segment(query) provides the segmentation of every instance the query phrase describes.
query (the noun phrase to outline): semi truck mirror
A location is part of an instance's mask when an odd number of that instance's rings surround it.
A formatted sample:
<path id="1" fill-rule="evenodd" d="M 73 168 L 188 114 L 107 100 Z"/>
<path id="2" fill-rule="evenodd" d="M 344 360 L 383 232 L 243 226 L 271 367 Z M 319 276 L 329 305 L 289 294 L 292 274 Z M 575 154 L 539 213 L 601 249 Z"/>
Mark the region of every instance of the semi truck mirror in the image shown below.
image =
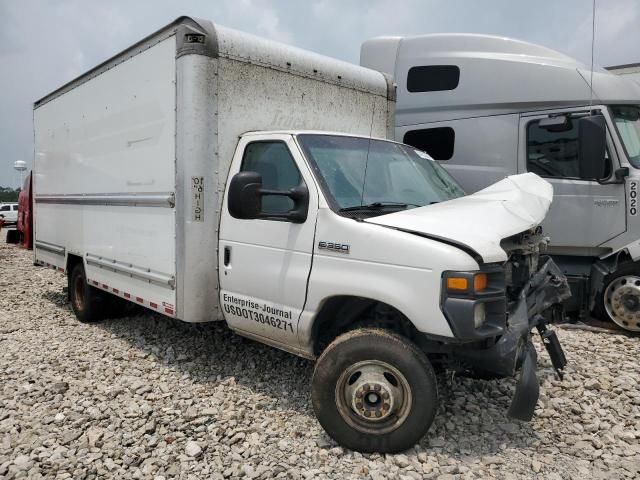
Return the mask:
<path id="1" fill-rule="evenodd" d="M 252 219 L 259 218 L 262 207 L 262 197 L 261 193 L 262 189 L 262 178 L 260 174 L 256 172 L 244 171 L 246 172 L 240 172 L 233 176 L 230 183 L 228 204 L 229 212 L 232 217 L 240 219 Z"/>
<path id="2" fill-rule="evenodd" d="M 606 122 L 603 115 L 598 114 L 590 116 L 583 117 L 578 120 L 578 150 L 579 174 L 581 179 L 599 180 L 605 178 L 607 175 L 608 166 L 606 156 Z"/>

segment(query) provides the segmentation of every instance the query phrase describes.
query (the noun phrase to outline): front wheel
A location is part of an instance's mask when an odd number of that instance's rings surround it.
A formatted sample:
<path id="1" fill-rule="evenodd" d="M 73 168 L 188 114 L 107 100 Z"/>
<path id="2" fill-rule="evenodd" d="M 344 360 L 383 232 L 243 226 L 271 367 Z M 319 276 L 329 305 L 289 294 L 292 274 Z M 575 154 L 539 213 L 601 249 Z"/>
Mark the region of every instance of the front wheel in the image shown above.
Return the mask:
<path id="1" fill-rule="evenodd" d="M 630 263 L 620 266 L 617 271 L 605 277 L 604 286 L 596 304 L 593 314 L 598 318 L 611 320 L 623 329 L 630 331 L 640 331 L 640 266 L 636 263 Z"/>
<path id="2" fill-rule="evenodd" d="M 332 342 L 321 355 L 316 364 L 312 380 L 312 402 L 315 413 L 321 425 L 333 439 L 345 447 L 362 452 L 392 453 L 406 450 L 416 444 L 431 426 L 437 409 L 437 385 L 434 370 L 425 355 L 412 342 L 401 336 L 385 330 L 364 328 L 345 333 Z"/>

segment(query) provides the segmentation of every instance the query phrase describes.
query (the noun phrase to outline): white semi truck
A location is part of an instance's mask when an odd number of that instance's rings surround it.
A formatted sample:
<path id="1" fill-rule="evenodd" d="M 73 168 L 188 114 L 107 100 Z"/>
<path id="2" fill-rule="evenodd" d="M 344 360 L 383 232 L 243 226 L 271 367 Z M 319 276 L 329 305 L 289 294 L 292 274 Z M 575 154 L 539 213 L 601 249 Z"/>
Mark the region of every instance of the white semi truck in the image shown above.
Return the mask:
<path id="1" fill-rule="evenodd" d="M 453 179 L 423 151 L 384 139 L 393 134 L 394 90 L 385 75 L 184 16 L 34 103 L 35 261 L 67 274 L 70 303 L 80 322 L 93 322 L 115 313 L 125 300 L 186 322 L 225 321 L 236 333 L 317 361 L 312 381 L 312 405 L 321 424 L 339 443 L 358 451 L 394 452 L 410 447 L 427 431 L 436 412 L 438 399 L 434 369 L 449 369 L 462 374 L 502 377 L 520 374 L 509 413 L 518 419 L 531 419 L 537 400 L 536 356 L 530 330 L 538 328 L 558 370 L 565 362 L 554 332 L 546 329 L 553 307 L 569 293 L 565 277 L 541 251 L 544 238 L 539 229 L 553 196 L 550 184 L 534 174 L 516 175 L 467 197 Z"/>
<path id="2" fill-rule="evenodd" d="M 569 279 L 573 294 L 566 309 L 610 319 L 624 329 L 640 332 L 640 220 L 638 198 L 640 179 L 640 84 L 605 71 L 595 71 L 566 55 L 538 45 L 502 37 L 467 34 L 435 34 L 412 37 L 381 37 L 364 42 L 361 49 L 361 64 L 393 76 L 397 84 L 396 138 L 426 151 L 450 172 L 467 192 L 475 192 L 509 175 L 534 171 L 554 186 L 554 202 L 542 226 L 551 239 L 548 251 Z"/>

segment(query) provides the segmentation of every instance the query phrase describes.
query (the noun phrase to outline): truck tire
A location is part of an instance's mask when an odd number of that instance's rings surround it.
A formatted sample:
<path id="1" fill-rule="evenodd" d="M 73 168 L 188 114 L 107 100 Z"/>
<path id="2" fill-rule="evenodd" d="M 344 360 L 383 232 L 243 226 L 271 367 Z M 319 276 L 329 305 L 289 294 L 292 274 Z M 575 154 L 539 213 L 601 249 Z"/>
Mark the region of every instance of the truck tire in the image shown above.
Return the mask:
<path id="1" fill-rule="evenodd" d="M 341 335 L 326 348 L 317 361 L 312 378 L 312 404 L 318 420 L 327 433 L 340 444 L 350 449 L 365 453 L 369 452 L 390 453 L 403 451 L 414 446 L 427 431 L 432 423 L 437 409 L 437 380 L 433 369 L 425 354 L 407 339 L 397 334 L 382 329 L 362 328 Z"/>
<path id="2" fill-rule="evenodd" d="M 78 320 L 83 323 L 92 323 L 100 321 L 104 318 L 106 303 L 105 298 L 105 294 L 98 289 L 89 285 L 87 281 L 83 263 L 77 263 L 73 268 L 68 281 L 68 287 L 70 302 L 73 310 Z"/>
<path id="3" fill-rule="evenodd" d="M 6 243 L 9 244 L 18 244 L 20 241 L 20 232 L 18 232 L 18 230 L 13 229 L 11 230 L 7 230 L 6 239 Z"/>
<path id="4" fill-rule="evenodd" d="M 612 321 L 625 330 L 636 332 L 640 331 L 640 265 L 636 263 L 628 263 L 622 265 L 614 272 L 605 277 L 603 287 L 596 300 L 595 307 L 592 312 L 594 316 L 603 320 L 608 320 Z"/>

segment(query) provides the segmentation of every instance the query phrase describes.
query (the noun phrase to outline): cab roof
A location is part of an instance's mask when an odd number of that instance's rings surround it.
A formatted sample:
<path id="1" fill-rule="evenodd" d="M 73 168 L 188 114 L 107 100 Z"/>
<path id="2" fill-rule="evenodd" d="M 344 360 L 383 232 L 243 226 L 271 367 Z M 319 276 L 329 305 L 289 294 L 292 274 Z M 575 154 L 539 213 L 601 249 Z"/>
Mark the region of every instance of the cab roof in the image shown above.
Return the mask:
<path id="1" fill-rule="evenodd" d="M 366 41 L 361 48 L 361 65 L 391 74 L 398 85 L 397 125 L 407 125 L 460 118 L 571 106 L 589 105 L 591 100 L 591 68 L 560 52 L 535 44 L 505 37 L 474 34 L 431 34 L 409 37 L 379 37 Z M 640 85 L 604 70 L 593 70 L 593 103 L 616 104 L 640 103 Z M 453 65 L 459 67 L 459 81 L 455 89 L 438 91 L 408 92 L 407 81 L 409 69 L 414 66 Z"/>

